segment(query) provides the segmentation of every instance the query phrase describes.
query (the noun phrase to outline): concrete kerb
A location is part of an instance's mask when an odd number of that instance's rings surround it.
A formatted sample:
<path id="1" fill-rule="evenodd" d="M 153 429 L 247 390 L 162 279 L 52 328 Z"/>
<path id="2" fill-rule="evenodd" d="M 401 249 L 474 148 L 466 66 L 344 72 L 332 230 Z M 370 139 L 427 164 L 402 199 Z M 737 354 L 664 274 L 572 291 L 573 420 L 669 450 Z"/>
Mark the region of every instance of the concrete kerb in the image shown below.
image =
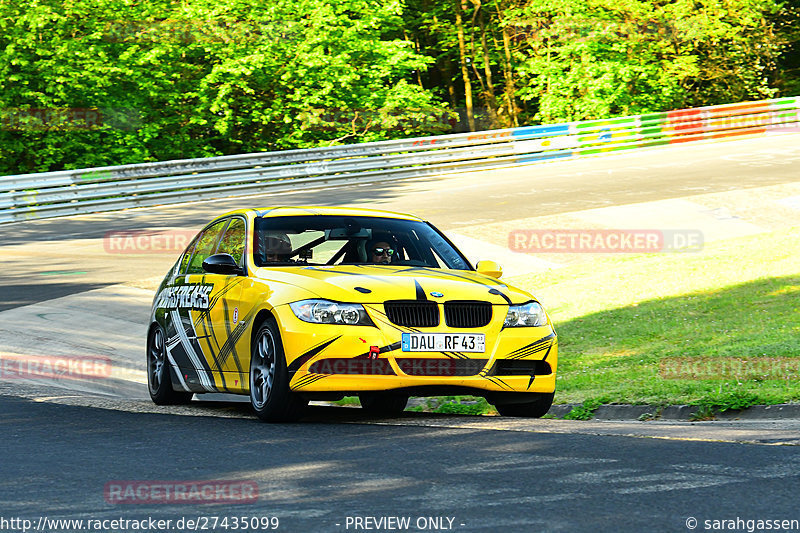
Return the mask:
<path id="1" fill-rule="evenodd" d="M 676 405 L 668 406 L 646 405 L 621 405 L 609 404 L 598 407 L 594 412 L 593 420 L 690 420 L 701 407 L 696 405 Z M 800 402 L 791 404 L 757 405 L 740 410 L 727 410 L 722 412 L 714 411 L 713 417 L 718 420 L 738 420 L 800 419 Z M 548 415 L 560 418 L 566 415 L 575 407 L 581 404 L 555 404 L 549 410 Z"/>

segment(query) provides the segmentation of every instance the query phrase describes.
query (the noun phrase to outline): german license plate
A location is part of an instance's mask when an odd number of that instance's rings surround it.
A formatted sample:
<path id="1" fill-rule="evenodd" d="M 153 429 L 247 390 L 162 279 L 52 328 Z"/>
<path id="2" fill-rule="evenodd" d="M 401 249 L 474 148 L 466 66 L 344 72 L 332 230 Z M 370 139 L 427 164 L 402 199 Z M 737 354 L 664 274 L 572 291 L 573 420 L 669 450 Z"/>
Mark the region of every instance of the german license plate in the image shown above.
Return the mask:
<path id="1" fill-rule="evenodd" d="M 458 352 L 481 353 L 485 353 L 485 334 L 462 334 L 440 333 L 402 333 L 401 350 L 404 352 L 428 352 L 432 351 L 449 352 Z"/>

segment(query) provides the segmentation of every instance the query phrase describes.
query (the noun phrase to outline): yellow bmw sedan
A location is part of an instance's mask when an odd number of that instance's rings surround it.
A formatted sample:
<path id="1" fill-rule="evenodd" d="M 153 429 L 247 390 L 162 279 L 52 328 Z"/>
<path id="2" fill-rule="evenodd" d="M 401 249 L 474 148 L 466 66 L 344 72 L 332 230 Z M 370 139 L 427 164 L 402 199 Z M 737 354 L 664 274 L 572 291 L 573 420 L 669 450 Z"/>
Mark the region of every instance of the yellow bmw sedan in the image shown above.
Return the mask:
<path id="1" fill-rule="evenodd" d="M 298 420 L 310 400 L 336 400 L 348 395 L 358 395 L 364 409 L 387 416 L 404 410 L 409 397 L 463 394 L 483 396 L 504 416 L 541 417 L 553 402 L 557 362 L 557 337 L 543 306 L 531 294 L 500 282 L 501 269 L 492 261 L 479 261 L 474 268 L 464 256 L 435 226 L 414 216 L 373 210 L 318 207 L 282 207 L 236 210 L 214 220 L 197 235 L 164 278 L 154 299 L 147 339 L 148 382 L 151 399 L 158 404 L 184 403 L 197 393 L 223 392 L 248 395 L 256 415 L 264 421 Z"/>

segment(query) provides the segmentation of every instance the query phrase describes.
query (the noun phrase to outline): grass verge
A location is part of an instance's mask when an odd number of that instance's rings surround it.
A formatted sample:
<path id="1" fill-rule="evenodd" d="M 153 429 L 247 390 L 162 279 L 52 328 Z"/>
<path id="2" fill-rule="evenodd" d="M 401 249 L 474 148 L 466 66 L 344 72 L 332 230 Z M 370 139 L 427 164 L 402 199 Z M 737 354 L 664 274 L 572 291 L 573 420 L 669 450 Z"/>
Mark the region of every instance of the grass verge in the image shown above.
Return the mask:
<path id="1" fill-rule="evenodd" d="M 559 361 L 556 402 L 593 406 L 605 403 L 654 404 L 658 405 L 689 404 L 704 406 L 709 410 L 737 409 L 754 405 L 800 401 L 800 227 L 792 229 L 709 243 L 702 253 L 642 255 L 599 259 L 591 263 L 513 279 L 509 281 L 534 292 L 548 309 L 559 335 Z"/>

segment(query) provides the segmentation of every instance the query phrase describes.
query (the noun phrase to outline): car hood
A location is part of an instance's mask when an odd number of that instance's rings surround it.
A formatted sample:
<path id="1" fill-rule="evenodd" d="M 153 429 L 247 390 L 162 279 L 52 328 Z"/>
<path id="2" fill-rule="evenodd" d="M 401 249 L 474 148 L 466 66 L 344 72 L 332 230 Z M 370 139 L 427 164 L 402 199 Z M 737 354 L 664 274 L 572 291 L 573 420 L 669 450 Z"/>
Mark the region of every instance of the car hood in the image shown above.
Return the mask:
<path id="1" fill-rule="evenodd" d="M 509 286 L 496 279 L 470 271 L 382 265 L 350 265 L 346 266 L 325 266 L 257 268 L 253 275 L 267 283 L 271 280 L 300 287 L 315 294 L 320 298 L 343 302 L 375 304 L 388 300 L 412 300 L 425 299 L 437 301 L 462 300 L 474 300 L 487 301 L 494 304 L 523 303 L 533 299 L 529 293 Z"/>

